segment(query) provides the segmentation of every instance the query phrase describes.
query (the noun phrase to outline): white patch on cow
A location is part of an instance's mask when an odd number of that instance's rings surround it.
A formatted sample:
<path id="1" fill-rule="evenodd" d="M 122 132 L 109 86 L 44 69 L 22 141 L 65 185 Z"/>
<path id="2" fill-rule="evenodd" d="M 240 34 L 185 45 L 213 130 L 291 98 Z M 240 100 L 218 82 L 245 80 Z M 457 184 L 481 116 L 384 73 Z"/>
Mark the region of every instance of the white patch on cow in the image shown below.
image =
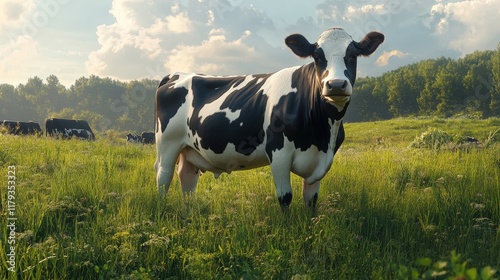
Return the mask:
<path id="1" fill-rule="evenodd" d="M 343 58 L 345 56 L 346 50 L 348 46 L 353 40 L 351 36 L 343 29 L 330 29 L 323 32 L 320 36 L 317 42 L 318 46 L 324 50 L 325 56 L 327 60 L 333 56 L 339 56 Z"/>
<path id="2" fill-rule="evenodd" d="M 339 29 L 332 29 L 326 31 L 322 33 L 317 43 L 319 47 L 324 51 L 325 57 L 328 62 L 326 70 L 328 71 L 328 76 L 323 79 L 322 82 L 323 84 L 328 81 L 336 79 L 340 79 L 349 80 L 345 75 L 346 67 L 344 60 L 346 54 L 346 50 L 349 45 L 353 40 L 349 34 L 343 30 Z M 351 90 L 352 93 L 352 87 Z"/>
<path id="3" fill-rule="evenodd" d="M 279 103 L 280 98 L 290 93 L 297 92 L 297 88 L 292 88 L 292 76 L 295 71 L 302 66 L 297 66 L 283 69 L 275 73 L 267 79 L 267 81 L 263 84 L 261 88 L 263 92 L 268 98 L 267 104 L 267 108 L 265 116 L 270 116 L 272 108 Z M 270 119 L 269 121 L 267 117 L 265 120 L 264 127 L 268 127 Z"/>
<path id="4" fill-rule="evenodd" d="M 257 84 L 261 83 L 264 79 L 263 78 L 259 78 L 256 82 Z"/>
<path id="5" fill-rule="evenodd" d="M 225 116 L 229 121 L 231 123 L 238 119 L 240 117 L 241 111 L 242 110 L 237 110 L 233 111 L 228 108 L 223 108 L 225 109 L 218 111 L 226 114 L 225 115 Z M 203 122 L 203 119 L 202 120 Z"/>

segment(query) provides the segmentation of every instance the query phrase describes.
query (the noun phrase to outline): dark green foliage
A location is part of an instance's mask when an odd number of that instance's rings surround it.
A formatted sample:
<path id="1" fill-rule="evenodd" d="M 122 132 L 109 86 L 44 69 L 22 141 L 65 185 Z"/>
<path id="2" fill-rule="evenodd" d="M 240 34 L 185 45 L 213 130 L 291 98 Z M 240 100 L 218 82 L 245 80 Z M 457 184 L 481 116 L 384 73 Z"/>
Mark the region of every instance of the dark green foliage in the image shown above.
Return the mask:
<path id="1" fill-rule="evenodd" d="M 455 60 L 443 57 L 421 61 L 386 73 L 379 77 L 359 78 L 355 86 L 352 104 L 345 118 L 349 121 L 361 121 L 387 119 L 394 117 L 417 116 L 434 116 L 445 117 L 456 116 L 481 117 L 500 116 L 500 44 L 496 51 L 477 51 L 462 58 Z"/>

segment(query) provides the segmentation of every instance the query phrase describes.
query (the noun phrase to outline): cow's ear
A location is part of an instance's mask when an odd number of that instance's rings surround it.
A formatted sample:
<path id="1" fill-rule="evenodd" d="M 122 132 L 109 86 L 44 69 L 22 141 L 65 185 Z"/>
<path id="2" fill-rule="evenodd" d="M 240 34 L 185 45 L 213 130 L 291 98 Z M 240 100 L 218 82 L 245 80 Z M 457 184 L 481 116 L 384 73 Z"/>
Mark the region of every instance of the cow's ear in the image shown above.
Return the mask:
<path id="1" fill-rule="evenodd" d="M 299 34 L 293 34 L 288 36 L 285 40 L 286 45 L 298 56 L 304 58 L 308 57 L 312 55 L 317 45 L 313 44 L 309 43 L 309 42 L 303 35 Z"/>
<path id="2" fill-rule="evenodd" d="M 365 35 L 365 37 L 359 42 L 354 42 L 355 47 L 359 50 L 360 54 L 364 56 L 368 56 L 373 53 L 384 40 L 385 36 L 381 33 L 373 31 Z"/>

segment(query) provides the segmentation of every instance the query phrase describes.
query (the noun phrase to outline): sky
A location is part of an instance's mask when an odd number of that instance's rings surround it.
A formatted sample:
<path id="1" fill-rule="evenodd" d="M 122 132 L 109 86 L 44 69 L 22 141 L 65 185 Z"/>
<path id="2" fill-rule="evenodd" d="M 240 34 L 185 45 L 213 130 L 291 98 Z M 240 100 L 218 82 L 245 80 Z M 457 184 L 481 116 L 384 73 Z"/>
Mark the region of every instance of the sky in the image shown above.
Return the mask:
<path id="1" fill-rule="evenodd" d="M 377 76 L 401 66 L 440 56 L 458 58 L 474 51 L 496 49 L 500 40 L 500 0 L 318 0 L 297 0 L 281 1 L 259 0 L 166 0 L 162 1 L 144 0 L 3 0 L 0 4 L 0 82 L 15 85 L 27 82 L 28 78 L 37 76 L 43 79 L 55 74 L 67 88 L 82 76 L 94 75 L 126 81 L 145 78 L 160 79 L 171 72 L 192 72 L 219 75 L 269 73 L 287 67 L 305 64 L 311 60 L 297 58 L 284 44 L 284 37 L 294 33 L 301 33 L 313 43 L 323 31 L 332 27 L 343 27 L 357 42 L 369 31 L 381 31 L 387 39 L 371 57 L 358 59 L 358 77 Z"/>

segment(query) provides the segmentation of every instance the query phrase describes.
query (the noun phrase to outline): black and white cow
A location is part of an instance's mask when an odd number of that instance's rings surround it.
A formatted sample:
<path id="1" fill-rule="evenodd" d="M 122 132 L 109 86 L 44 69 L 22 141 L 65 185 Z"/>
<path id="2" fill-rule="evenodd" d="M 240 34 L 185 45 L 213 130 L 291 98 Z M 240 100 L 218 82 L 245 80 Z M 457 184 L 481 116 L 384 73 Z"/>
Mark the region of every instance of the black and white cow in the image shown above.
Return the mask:
<path id="1" fill-rule="evenodd" d="M 126 137 L 127 137 L 126 141 L 130 143 L 134 143 L 136 144 L 141 143 L 141 136 L 136 134 L 129 133 Z"/>
<path id="2" fill-rule="evenodd" d="M 4 127 L 9 134 L 20 135 L 43 135 L 43 132 L 39 124 L 36 122 L 28 121 L 30 122 L 16 121 L 11 121 L 5 120 L 0 123 L 0 127 Z"/>
<path id="3" fill-rule="evenodd" d="M 294 34 L 287 37 L 284 42 L 300 58 L 312 57 L 315 61 L 305 65 L 283 69 L 274 73 L 243 76 L 214 76 L 176 73 L 166 76 L 160 83 L 156 92 L 156 133 L 157 159 L 155 164 L 158 187 L 161 195 L 167 192 L 173 176 L 176 161 L 179 156 L 178 173 L 183 192 L 194 191 L 200 172 L 211 171 L 218 177 L 221 173 L 256 168 L 270 164 L 279 202 L 283 206 L 288 206 L 292 199 L 292 190 L 290 182 L 290 171 L 303 178 L 303 197 L 305 203 L 314 206 L 317 200 L 320 181 L 330 169 L 335 154 L 344 139 L 342 120 L 349 104 L 356 75 L 357 57 L 371 55 L 384 40 L 384 35 L 377 32 L 370 32 L 358 43 L 347 32 L 338 27 L 323 32 L 316 43 L 311 43 L 302 35 Z"/>
<path id="4" fill-rule="evenodd" d="M 86 120 L 61 119 L 56 118 L 46 119 L 46 135 L 51 136 L 58 137 L 64 139 L 68 139 L 74 137 L 79 138 L 85 140 L 95 140 L 95 136 Z"/>
<path id="5" fill-rule="evenodd" d="M 155 142 L 155 133 L 153 132 L 143 132 L 141 135 L 141 140 L 142 144 L 154 144 Z"/>

